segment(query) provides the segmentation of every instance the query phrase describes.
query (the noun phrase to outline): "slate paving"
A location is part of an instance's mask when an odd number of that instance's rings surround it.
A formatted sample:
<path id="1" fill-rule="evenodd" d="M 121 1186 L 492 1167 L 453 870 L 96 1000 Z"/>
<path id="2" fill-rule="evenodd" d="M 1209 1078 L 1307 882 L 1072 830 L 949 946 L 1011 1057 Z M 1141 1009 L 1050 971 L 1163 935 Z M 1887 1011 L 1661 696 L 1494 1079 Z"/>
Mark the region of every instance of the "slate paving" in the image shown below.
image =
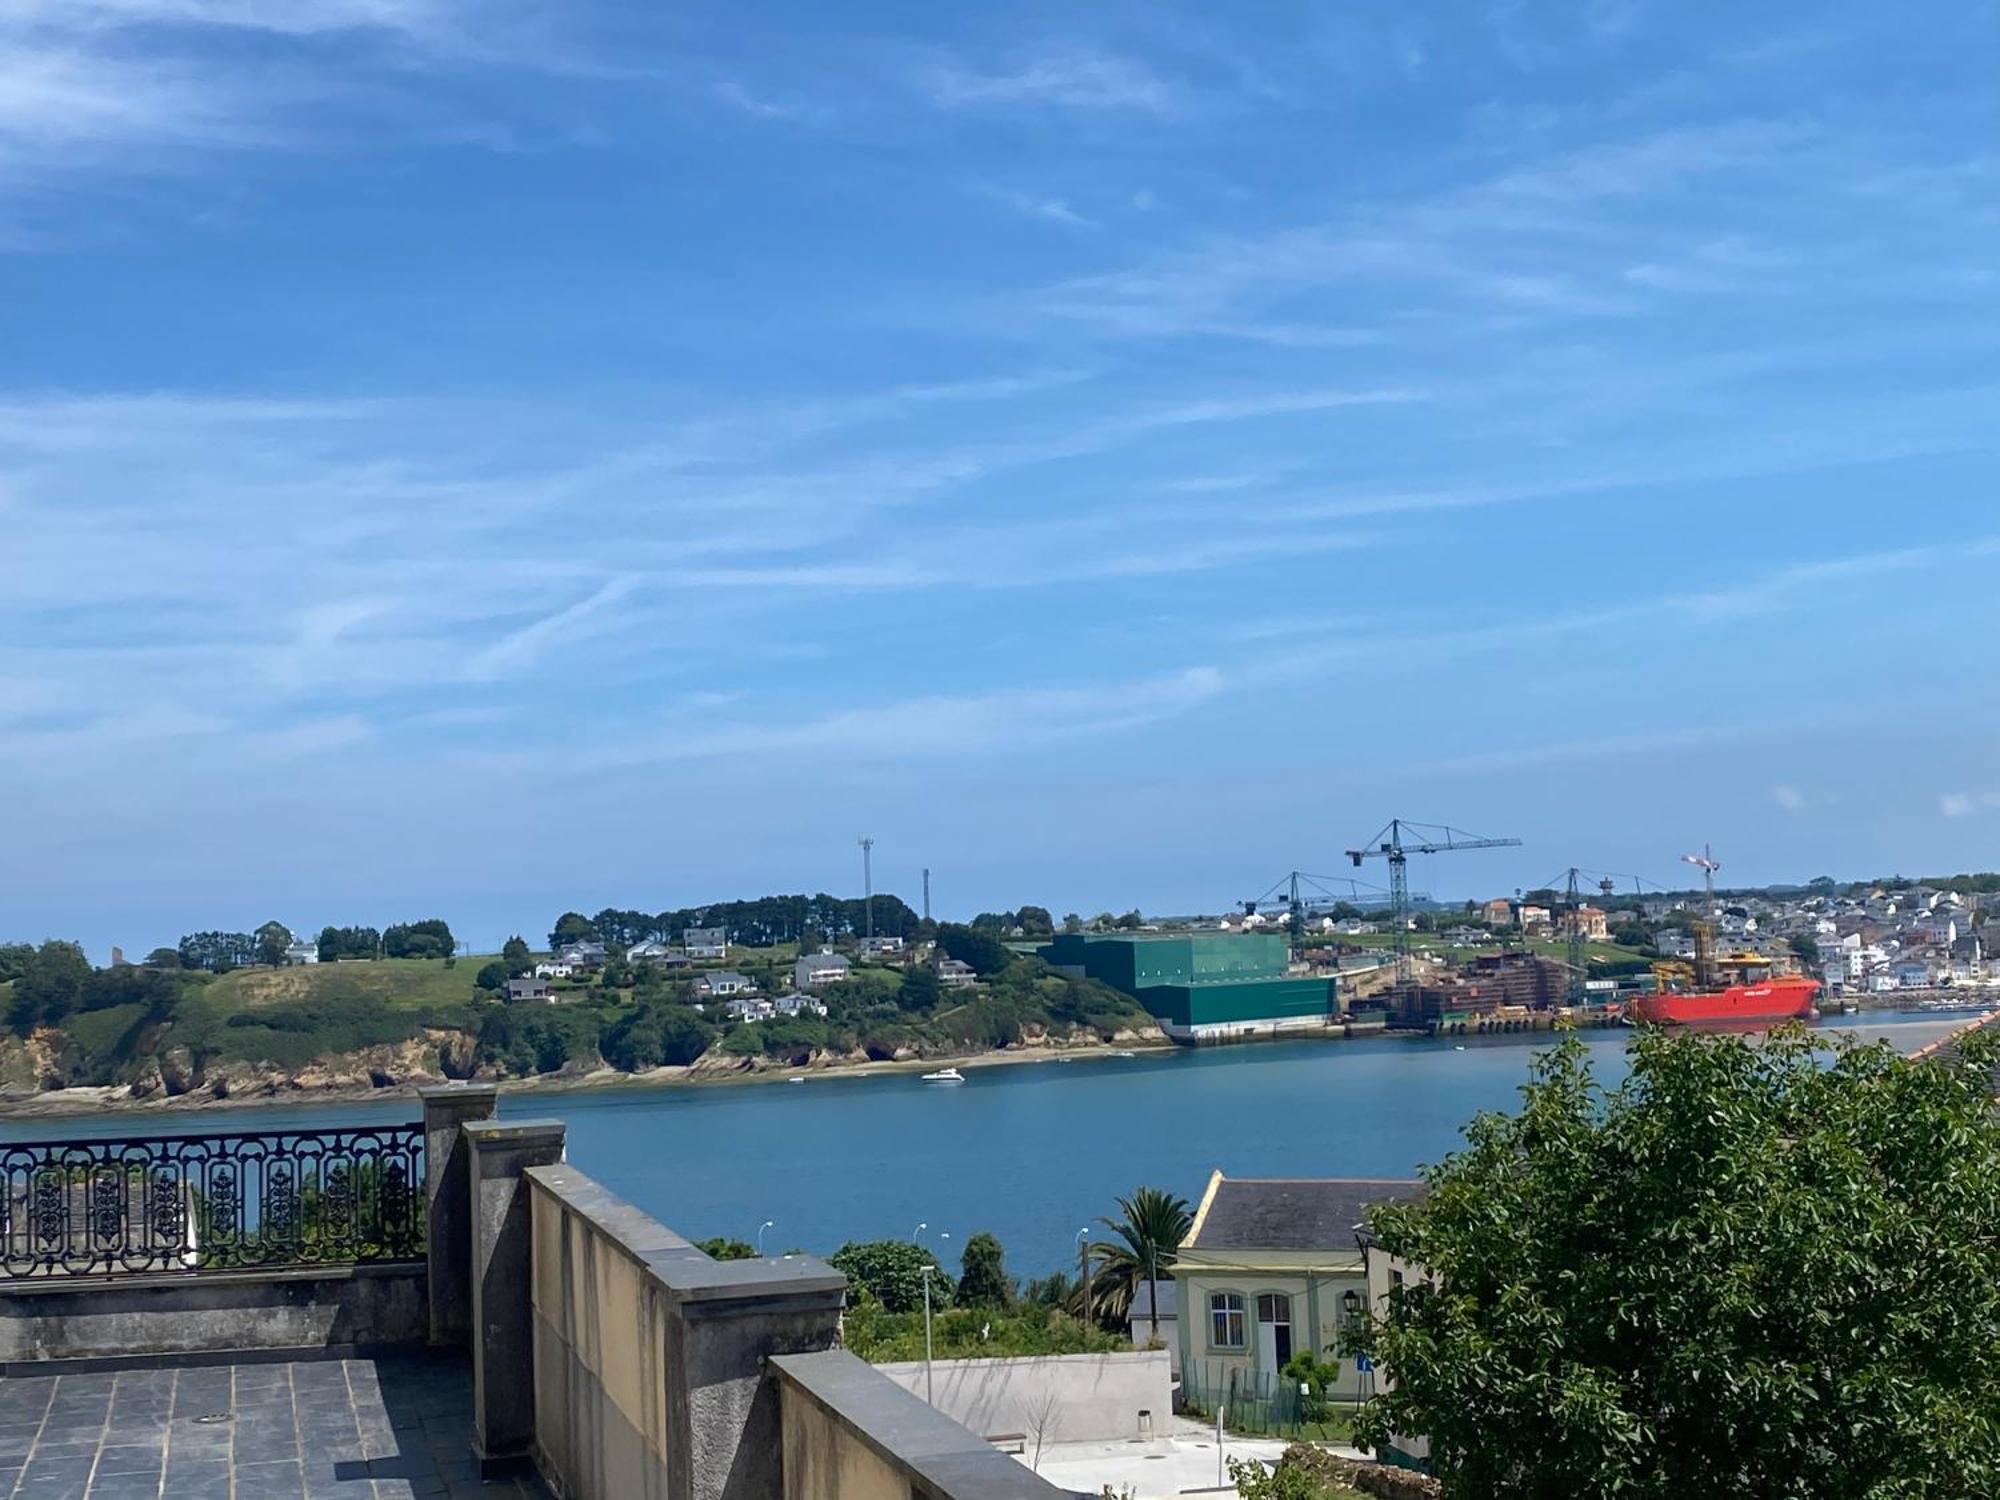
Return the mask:
<path id="1" fill-rule="evenodd" d="M 0 1379 L 0 1500 L 427 1500 L 549 1500 L 533 1477 L 481 1483 L 472 1460 L 471 1377 L 463 1360 L 411 1357 L 208 1366 Z"/>

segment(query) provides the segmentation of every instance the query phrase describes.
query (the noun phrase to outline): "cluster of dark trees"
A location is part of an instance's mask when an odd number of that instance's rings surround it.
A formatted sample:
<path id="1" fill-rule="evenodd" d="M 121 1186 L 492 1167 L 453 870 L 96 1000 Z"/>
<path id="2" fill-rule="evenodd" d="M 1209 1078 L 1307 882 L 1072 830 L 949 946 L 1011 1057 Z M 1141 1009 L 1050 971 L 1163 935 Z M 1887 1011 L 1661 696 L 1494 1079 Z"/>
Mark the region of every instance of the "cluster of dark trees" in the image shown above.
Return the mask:
<path id="1" fill-rule="evenodd" d="M 254 965 L 279 966 L 296 939 L 290 929 L 280 922 L 270 920 L 251 932 L 207 931 L 184 936 L 175 949 L 156 949 L 146 960 L 150 967 L 194 969 L 219 974 Z M 367 926 L 323 927 L 315 944 L 320 962 L 368 958 L 451 958 L 457 946 L 448 924 L 439 918 L 394 925 L 382 930 Z"/>
<path id="2" fill-rule="evenodd" d="M 570 942 L 593 940 L 624 947 L 645 940 L 678 942 L 687 928 L 727 928 L 732 942 L 759 948 L 783 943 L 831 941 L 861 936 L 868 928 L 868 902 L 862 898 L 838 898 L 822 892 L 816 895 L 777 895 L 653 913 L 607 908 L 592 916 L 572 911 L 560 916 L 548 936 L 551 950 Z M 873 897 L 873 931 L 878 935 L 917 939 L 923 928 L 923 919 L 901 899 L 886 892 Z"/>
<path id="3" fill-rule="evenodd" d="M 9 1029 L 22 1036 L 39 1026 L 58 1026 L 74 1014 L 133 1004 L 143 1004 L 149 1017 L 159 1018 L 171 1011 L 181 992 L 181 982 L 170 972 L 127 965 L 100 970 L 92 968 L 80 945 L 54 939 L 37 947 L 24 944 L 0 945 L 0 981 L 12 981 L 6 1016 Z"/>

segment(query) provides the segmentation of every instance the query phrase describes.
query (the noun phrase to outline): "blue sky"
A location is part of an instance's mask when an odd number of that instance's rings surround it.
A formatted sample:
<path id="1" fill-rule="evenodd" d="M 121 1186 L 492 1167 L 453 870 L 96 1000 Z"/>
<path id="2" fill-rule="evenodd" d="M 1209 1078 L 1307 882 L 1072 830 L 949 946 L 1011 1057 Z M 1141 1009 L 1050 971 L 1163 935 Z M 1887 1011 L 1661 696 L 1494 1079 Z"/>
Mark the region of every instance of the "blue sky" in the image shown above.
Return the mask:
<path id="1" fill-rule="evenodd" d="M 0 18 L 0 935 L 151 946 L 190 928 L 446 916 L 480 945 L 560 911 L 859 885 L 856 834 L 875 836 L 878 883 L 912 898 L 927 864 L 944 915 L 1031 900 L 1063 909 L 1219 910 L 1293 867 L 1324 871 L 1393 813 L 1524 838 L 1523 850 L 1461 857 L 1413 879 L 1448 896 L 1533 884 L 1571 862 L 1668 879 L 1704 839 L 1742 881 L 2000 865 L 2000 575 L 1997 9 L 1629 3 L 1283 6 L 592 5 L 521 0 L 22 0 Z"/>

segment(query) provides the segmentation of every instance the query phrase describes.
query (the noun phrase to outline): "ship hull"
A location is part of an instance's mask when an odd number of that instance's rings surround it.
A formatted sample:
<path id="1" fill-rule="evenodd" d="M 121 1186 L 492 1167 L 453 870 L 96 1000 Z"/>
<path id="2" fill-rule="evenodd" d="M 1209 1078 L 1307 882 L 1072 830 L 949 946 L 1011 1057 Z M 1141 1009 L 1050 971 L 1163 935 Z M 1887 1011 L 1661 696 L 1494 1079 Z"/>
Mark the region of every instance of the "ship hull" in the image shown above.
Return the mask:
<path id="1" fill-rule="evenodd" d="M 1669 993 L 1637 997 L 1631 1003 L 1632 1019 L 1650 1024 L 1677 1024 L 1723 1022 L 1773 1022 L 1810 1017 L 1822 988 L 1818 982 L 1803 978 L 1785 977 L 1754 984 L 1731 985 L 1715 991 L 1692 994 Z"/>

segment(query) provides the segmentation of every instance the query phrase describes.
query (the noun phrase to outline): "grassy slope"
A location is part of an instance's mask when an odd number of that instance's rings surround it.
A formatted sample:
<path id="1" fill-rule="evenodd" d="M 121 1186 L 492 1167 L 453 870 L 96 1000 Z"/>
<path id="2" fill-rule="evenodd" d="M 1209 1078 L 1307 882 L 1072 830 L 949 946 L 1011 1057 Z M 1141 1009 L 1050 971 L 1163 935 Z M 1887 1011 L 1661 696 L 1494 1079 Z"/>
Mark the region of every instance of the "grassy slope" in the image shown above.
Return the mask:
<path id="1" fill-rule="evenodd" d="M 476 995 L 474 979 L 482 962 L 463 960 L 447 970 L 442 960 L 389 959 L 312 965 L 291 968 L 242 970 L 217 978 L 207 988 L 207 997 L 224 1011 L 254 1010 L 327 999 L 369 1001 L 394 1010 L 414 1011 L 470 1002 Z"/>

